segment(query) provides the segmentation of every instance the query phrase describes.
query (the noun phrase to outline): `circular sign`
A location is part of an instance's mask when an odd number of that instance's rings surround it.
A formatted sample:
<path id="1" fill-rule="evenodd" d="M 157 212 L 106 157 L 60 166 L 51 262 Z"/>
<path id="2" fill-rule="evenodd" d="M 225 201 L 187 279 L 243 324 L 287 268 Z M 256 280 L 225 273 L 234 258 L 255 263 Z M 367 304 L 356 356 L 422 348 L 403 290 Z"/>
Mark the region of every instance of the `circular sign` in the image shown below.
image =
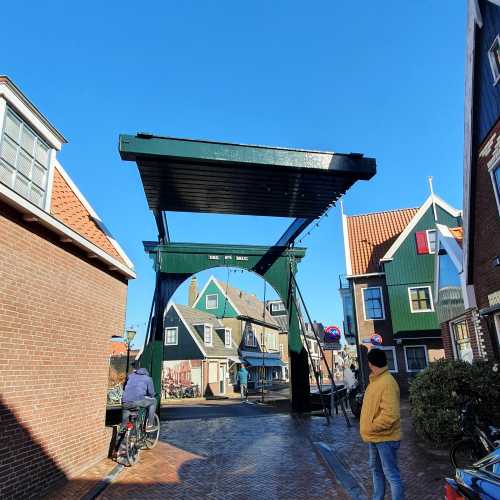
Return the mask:
<path id="1" fill-rule="evenodd" d="M 337 342 L 340 340 L 341 336 L 341 332 L 338 326 L 329 326 L 324 328 L 324 342 L 327 343 L 332 343 Z"/>
<path id="2" fill-rule="evenodd" d="M 379 346 L 382 345 L 383 340 L 380 334 L 373 334 L 372 336 L 371 334 L 370 340 L 371 344 L 375 346 Z"/>

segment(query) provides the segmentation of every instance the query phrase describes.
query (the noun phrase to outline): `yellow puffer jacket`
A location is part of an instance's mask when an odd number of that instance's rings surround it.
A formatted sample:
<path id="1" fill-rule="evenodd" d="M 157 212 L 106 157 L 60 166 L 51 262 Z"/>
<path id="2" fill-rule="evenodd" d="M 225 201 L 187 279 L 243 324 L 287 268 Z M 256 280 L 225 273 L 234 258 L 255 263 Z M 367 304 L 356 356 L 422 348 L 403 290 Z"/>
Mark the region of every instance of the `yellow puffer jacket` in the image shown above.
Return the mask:
<path id="1" fill-rule="evenodd" d="M 400 420 L 400 395 L 399 386 L 387 368 L 378 375 L 370 375 L 370 382 L 364 396 L 360 420 L 360 431 L 363 441 L 368 442 L 377 443 L 387 441 L 397 441 L 401 439 Z"/>

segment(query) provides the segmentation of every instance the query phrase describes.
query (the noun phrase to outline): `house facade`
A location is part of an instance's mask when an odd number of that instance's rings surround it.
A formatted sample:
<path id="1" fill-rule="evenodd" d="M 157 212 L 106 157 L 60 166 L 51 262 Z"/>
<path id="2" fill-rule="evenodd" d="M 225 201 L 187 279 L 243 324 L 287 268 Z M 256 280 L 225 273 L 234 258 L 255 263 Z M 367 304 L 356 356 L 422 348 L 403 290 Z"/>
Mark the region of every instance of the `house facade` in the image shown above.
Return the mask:
<path id="1" fill-rule="evenodd" d="M 414 375 L 428 366 L 429 362 L 444 356 L 440 327 L 434 306 L 433 292 L 435 277 L 435 259 L 437 235 L 436 224 L 454 227 L 461 225 L 461 213 L 436 196 L 431 195 L 421 207 L 352 216 L 343 215 L 343 223 L 347 276 L 341 280 L 341 296 L 344 300 L 344 317 L 351 316 L 348 333 L 357 335 L 360 357 L 360 373 L 363 380 L 367 382 L 368 372 L 365 358 L 373 335 L 381 335 L 382 341 L 381 348 L 387 352 L 390 370 L 398 380 L 403 391 L 407 390 L 409 382 Z"/>
<path id="2" fill-rule="evenodd" d="M 132 264 L 58 160 L 58 154 L 66 140 L 50 122 L 9 78 L 0 76 L 0 274 L 0 342 L 3 362 L 0 368 L 0 409 L 2 423 L 0 433 L 0 498 L 39 498 L 57 482 L 68 479 L 107 455 L 111 436 L 105 426 L 106 396 L 109 365 L 109 344 L 111 336 L 123 335 L 128 281 L 135 277 Z"/>
<path id="3" fill-rule="evenodd" d="M 232 334 L 232 329 L 226 326 L 213 315 L 188 306 L 171 303 L 167 308 L 164 321 L 165 329 L 163 375 L 164 389 L 167 397 L 178 388 L 197 386 L 198 393 L 206 397 L 231 395 L 234 391 L 235 379 L 240 359 L 238 353 L 238 346 Z"/>
<path id="4" fill-rule="evenodd" d="M 465 332 L 471 340 L 473 356 L 488 359 L 499 359 L 500 319 L 500 113 L 500 6 L 497 1 L 485 0 L 468 0 L 466 80 L 464 144 L 464 191 L 463 280 L 465 288 L 466 309 L 470 311 L 469 331 Z M 477 345 L 472 344 L 475 338 Z"/>
<path id="5" fill-rule="evenodd" d="M 280 355 L 280 325 L 270 313 L 263 302 L 254 295 L 220 282 L 212 275 L 198 295 L 192 307 L 212 315 L 220 320 L 225 327 L 231 329 L 233 338 L 237 345 L 240 358 L 246 363 L 249 373 L 249 387 L 260 387 L 262 376 L 267 383 L 282 379 L 284 363 Z"/>

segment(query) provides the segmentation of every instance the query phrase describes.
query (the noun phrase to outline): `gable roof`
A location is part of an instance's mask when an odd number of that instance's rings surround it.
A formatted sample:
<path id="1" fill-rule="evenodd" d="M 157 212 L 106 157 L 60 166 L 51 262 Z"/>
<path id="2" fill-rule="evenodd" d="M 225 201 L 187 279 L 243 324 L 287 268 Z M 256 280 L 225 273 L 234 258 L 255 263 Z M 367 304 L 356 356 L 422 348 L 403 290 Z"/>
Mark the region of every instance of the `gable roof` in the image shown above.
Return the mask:
<path id="1" fill-rule="evenodd" d="M 462 212 L 456 209 L 434 194 L 431 194 L 424 203 L 418 210 L 409 223 L 397 238 L 381 260 L 384 261 L 391 260 L 396 252 L 421 219 L 433 205 L 438 206 L 454 217 L 458 217 L 461 216 Z"/>
<path id="2" fill-rule="evenodd" d="M 226 283 L 222 283 L 218 286 L 228 298 L 231 303 L 235 305 L 238 312 L 238 316 L 259 322 L 264 322 L 268 326 L 280 329 L 280 325 L 267 309 L 262 301 L 259 300 L 254 294 L 250 294 L 237 288 L 231 286 Z"/>
<path id="3" fill-rule="evenodd" d="M 214 283 L 236 312 L 238 318 L 253 320 L 257 323 L 266 323 L 266 326 L 277 329 L 281 329 L 280 325 L 267 309 L 262 302 L 254 294 L 250 294 L 237 288 L 231 286 L 225 282 L 220 282 L 212 275 L 203 288 L 193 306 L 194 308 L 207 289 L 210 283 Z"/>
<path id="4" fill-rule="evenodd" d="M 225 347 L 224 341 L 215 330 L 224 328 L 224 324 L 213 315 L 206 312 L 195 309 L 189 306 L 178 304 L 171 304 L 175 309 L 188 328 L 188 330 L 202 352 L 207 356 L 216 356 L 225 357 L 238 355 L 237 348 L 233 338 L 231 348 Z M 194 326 L 204 324 L 212 326 L 212 346 L 209 346 L 204 343 L 204 334 Z"/>
<path id="5" fill-rule="evenodd" d="M 346 243 L 346 262 L 347 272 L 349 276 L 365 275 L 379 272 L 379 262 L 418 211 L 417 207 L 404 209 L 349 216 L 344 215 L 344 239 Z"/>
<path id="6" fill-rule="evenodd" d="M 116 242 L 109 237 L 99 223 L 100 220 L 66 173 L 60 164 L 56 163 L 53 175 L 53 181 L 50 210 L 51 214 L 66 225 L 74 230 L 110 255 L 126 265 L 132 267 L 131 263 L 123 252 L 118 251 Z"/>

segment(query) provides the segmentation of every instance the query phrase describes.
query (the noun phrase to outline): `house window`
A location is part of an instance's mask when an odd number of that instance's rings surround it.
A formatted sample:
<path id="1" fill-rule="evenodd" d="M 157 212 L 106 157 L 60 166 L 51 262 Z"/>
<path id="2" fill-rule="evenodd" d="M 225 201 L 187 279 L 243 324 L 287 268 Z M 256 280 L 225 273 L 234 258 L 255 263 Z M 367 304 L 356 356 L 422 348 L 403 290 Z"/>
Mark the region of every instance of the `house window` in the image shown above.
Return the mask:
<path id="1" fill-rule="evenodd" d="M 17 115 L 7 108 L 3 132 L 0 145 L 0 181 L 39 207 L 43 207 L 47 187 L 50 156 L 50 147 L 20 119 Z"/>
<path id="2" fill-rule="evenodd" d="M 490 168 L 490 173 L 493 185 L 493 188 L 497 204 L 497 207 L 500 215 L 500 164 L 497 163 L 491 170 Z"/>
<path id="3" fill-rule="evenodd" d="M 364 312 L 365 320 L 382 320 L 385 318 L 384 313 L 383 301 L 382 296 L 382 291 L 381 287 L 371 287 L 362 289 L 363 296 Z"/>
<path id="4" fill-rule="evenodd" d="M 204 325 L 204 341 L 205 345 L 211 346 L 212 344 L 212 327 L 208 325 Z"/>
<path id="5" fill-rule="evenodd" d="M 232 343 L 232 339 L 231 330 L 229 329 L 225 329 L 224 331 L 225 335 L 224 342 L 226 347 L 231 347 Z"/>
<path id="6" fill-rule="evenodd" d="M 271 306 L 271 311 L 274 312 L 278 312 L 285 311 L 285 308 L 283 303 L 282 302 L 278 302 L 276 303 L 272 303 Z"/>
<path id="7" fill-rule="evenodd" d="M 206 296 L 206 309 L 217 309 L 218 307 L 218 295 L 216 294 L 210 294 Z"/>
<path id="8" fill-rule="evenodd" d="M 432 312 L 433 310 L 432 298 L 431 289 L 429 285 L 424 287 L 411 287 L 408 289 L 411 312 L 413 313 L 428 312 Z"/>
<path id="9" fill-rule="evenodd" d="M 436 243 L 437 239 L 436 234 L 436 230 L 427 230 L 427 238 L 428 248 L 429 254 L 435 254 L 436 250 Z"/>
<path id="10" fill-rule="evenodd" d="M 248 326 L 245 336 L 245 345 L 251 347 L 256 347 L 257 343 L 255 335 L 252 328 Z"/>
<path id="11" fill-rule="evenodd" d="M 488 52 L 489 60 L 492 73 L 493 77 L 493 82 L 495 86 L 500 78 L 500 39 L 498 34 Z"/>
<path id="12" fill-rule="evenodd" d="M 169 328 L 165 328 L 165 345 L 178 345 L 178 327 L 173 327 Z"/>
<path id="13" fill-rule="evenodd" d="M 392 373 L 396 373 L 398 372 L 398 368 L 396 355 L 394 346 L 381 346 L 377 348 L 385 351 L 387 357 L 388 367 L 390 372 Z"/>
<path id="14" fill-rule="evenodd" d="M 404 346 L 406 366 L 407 372 L 417 372 L 422 370 L 428 367 L 428 358 L 427 349 L 425 345 L 421 345 L 417 346 Z"/>
<path id="15" fill-rule="evenodd" d="M 466 320 L 465 319 L 451 324 L 451 328 L 455 349 L 456 355 L 458 359 L 472 363 L 473 359 L 473 354 L 469 332 Z"/>

